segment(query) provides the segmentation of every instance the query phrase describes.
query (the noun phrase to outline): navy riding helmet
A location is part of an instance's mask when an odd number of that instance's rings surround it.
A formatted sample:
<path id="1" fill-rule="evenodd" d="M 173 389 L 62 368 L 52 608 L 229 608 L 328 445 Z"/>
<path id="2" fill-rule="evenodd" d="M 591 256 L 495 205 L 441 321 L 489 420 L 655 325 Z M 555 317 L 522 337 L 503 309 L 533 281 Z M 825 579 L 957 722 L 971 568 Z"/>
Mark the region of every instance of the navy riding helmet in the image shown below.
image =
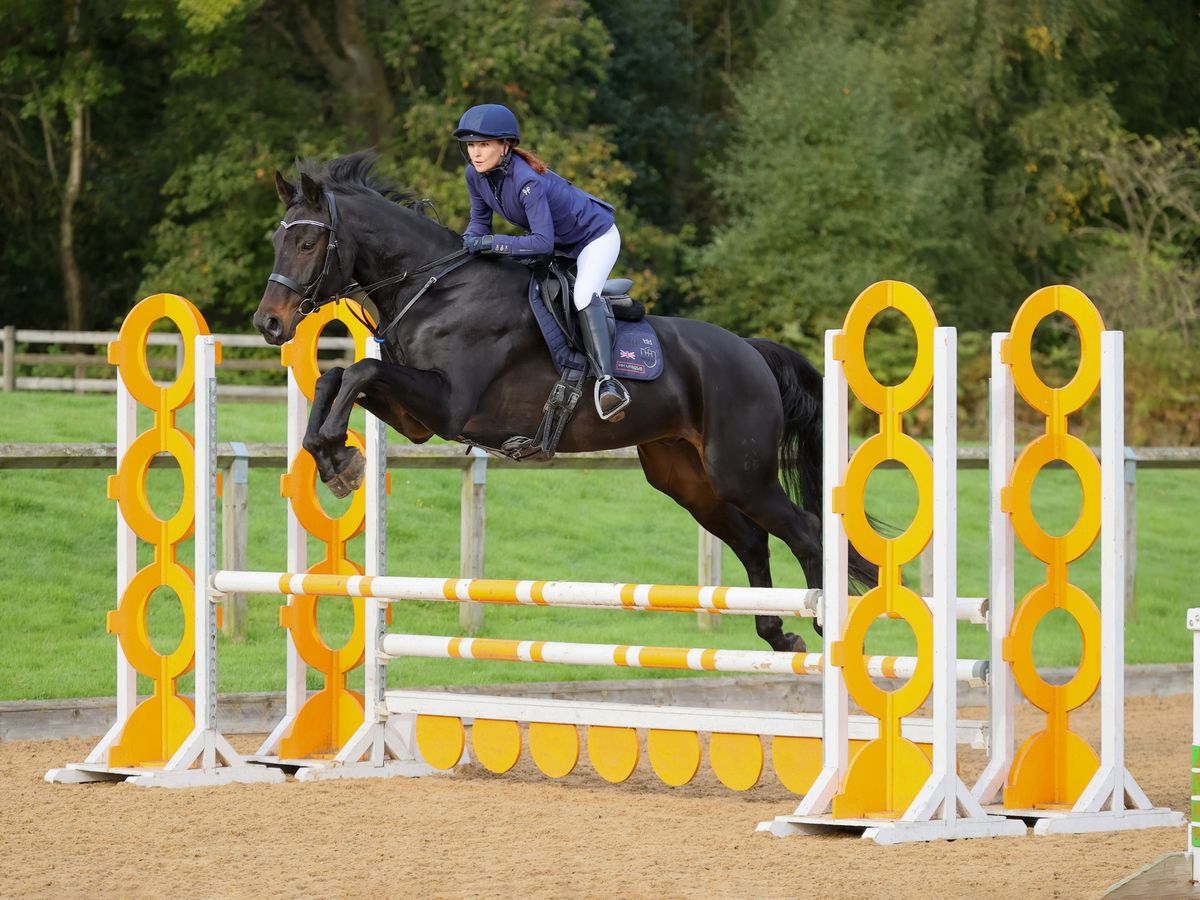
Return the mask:
<path id="1" fill-rule="evenodd" d="M 520 140 L 520 131 L 516 116 L 505 106 L 498 104 L 482 104 L 470 108 L 461 117 L 457 128 L 453 133 L 453 137 L 459 141 L 472 141 L 496 139 L 511 139 L 516 145 Z"/>

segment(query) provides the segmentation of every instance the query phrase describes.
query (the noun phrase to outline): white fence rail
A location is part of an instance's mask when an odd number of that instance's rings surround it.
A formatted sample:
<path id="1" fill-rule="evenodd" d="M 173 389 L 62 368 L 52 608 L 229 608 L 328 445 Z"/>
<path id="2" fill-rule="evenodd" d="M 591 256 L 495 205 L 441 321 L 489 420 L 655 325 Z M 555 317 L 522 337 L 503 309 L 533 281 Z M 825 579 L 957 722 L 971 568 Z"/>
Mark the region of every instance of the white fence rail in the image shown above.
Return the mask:
<path id="1" fill-rule="evenodd" d="M 87 368 L 109 367 L 105 349 L 118 336 L 117 332 L 20 329 L 10 325 L 3 328 L 2 365 L 0 369 L 0 385 L 6 393 L 18 390 L 115 393 L 116 388 L 115 369 L 110 369 L 109 377 L 87 377 Z M 227 357 L 221 366 L 223 371 L 282 373 L 278 348 L 270 347 L 259 334 L 220 334 L 215 336 L 224 349 L 241 348 L 263 351 L 256 357 Z M 184 357 L 182 336 L 176 332 L 151 333 L 147 338 L 149 346 L 173 348 L 175 352 L 150 361 L 151 368 L 162 372 L 165 380 L 174 380 Z M 254 399 L 275 399 L 287 396 L 284 385 L 222 384 L 218 386 L 218 396 Z M 353 362 L 353 342 L 349 337 L 321 336 L 320 350 L 337 352 L 336 358 L 322 359 L 322 363 L 347 364 Z M 73 368 L 74 375 L 21 375 L 19 370 L 47 366 Z M 88 348 L 68 351 L 61 349 L 33 351 L 38 346 Z"/>

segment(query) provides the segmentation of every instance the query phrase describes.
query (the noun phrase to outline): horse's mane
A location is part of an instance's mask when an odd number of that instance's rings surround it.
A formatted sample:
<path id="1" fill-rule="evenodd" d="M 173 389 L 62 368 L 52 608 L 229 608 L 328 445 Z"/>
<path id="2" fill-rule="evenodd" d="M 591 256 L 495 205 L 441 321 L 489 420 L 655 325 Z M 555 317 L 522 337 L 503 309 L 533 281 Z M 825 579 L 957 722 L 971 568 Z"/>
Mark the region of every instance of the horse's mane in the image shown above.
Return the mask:
<path id="1" fill-rule="evenodd" d="M 366 149 L 327 161 L 323 163 L 309 159 L 296 161 L 299 171 L 310 176 L 322 189 L 347 193 L 378 195 L 411 208 L 417 197 L 414 192 L 401 190 L 375 175 L 372 170 L 378 159 L 378 154 L 372 149 Z"/>
<path id="2" fill-rule="evenodd" d="M 298 161 L 298 169 L 315 180 L 322 189 L 347 193 L 381 197 L 427 217 L 425 210 L 433 205 L 431 201 L 410 190 L 402 190 L 377 176 L 372 170 L 378 159 L 378 153 L 372 149 L 366 149 L 321 163 L 311 160 Z"/>

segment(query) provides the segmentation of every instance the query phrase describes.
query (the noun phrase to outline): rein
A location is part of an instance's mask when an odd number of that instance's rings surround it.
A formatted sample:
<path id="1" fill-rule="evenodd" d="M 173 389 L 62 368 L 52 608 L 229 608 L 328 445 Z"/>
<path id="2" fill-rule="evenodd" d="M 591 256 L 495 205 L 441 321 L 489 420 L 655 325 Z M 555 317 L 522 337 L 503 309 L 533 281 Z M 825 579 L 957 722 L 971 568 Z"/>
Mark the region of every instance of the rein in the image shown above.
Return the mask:
<path id="1" fill-rule="evenodd" d="M 352 292 L 359 291 L 367 298 L 378 288 L 401 283 L 411 276 L 421 274 L 445 266 L 429 278 L 386 327 L 379 329 L 351 308 L 351 312 L 371 333 L 376 342 L 383 343 L 386 334 L 394 328 L 418 300 L 442 278 L 459 268 L 472 258 L 467 249 L 461 249 L 418 267 L 365 286 L 352 282 L 321 298 L 317 297 L 321 285 L 328 276 L 338 244 L 337 235 L 338 218 L 335 199 L 330 191 L 324 193 L 330 212 L 330 223 L 309 219 L 298 219 L 291 222 L 281 221 L 279 225 L 285 229 L 298 225 L 311 225 L 327 230 L 329 234 L 322 271 L 309 284 L 302 286 L 290 277 L 274 271 L 268 277 L 268 282 L 277 282 L 302 297 L 298 310 L 301 316 L 306 316 Z"/>
<path id="2" fill-rule="evenodd" d="M 464 248 L 460 250 L 410 271 L 374 283 L 364 288 L 356 284 L 348 285 L 343 293 L 353 290 L 361 290 L 368 298 L 373 290 L 385 285 L 399 283 L 411 275 L 425 272 L 446 263 L 445 267 L 427 279 L 425 283 L 383 329 L 377 329 L 352 312 L 372 333 L 376 342 L 383 343 L 387 333 L 393 329 L 422 296 L 442 278 L 469 262 L 472 257 Z"/>

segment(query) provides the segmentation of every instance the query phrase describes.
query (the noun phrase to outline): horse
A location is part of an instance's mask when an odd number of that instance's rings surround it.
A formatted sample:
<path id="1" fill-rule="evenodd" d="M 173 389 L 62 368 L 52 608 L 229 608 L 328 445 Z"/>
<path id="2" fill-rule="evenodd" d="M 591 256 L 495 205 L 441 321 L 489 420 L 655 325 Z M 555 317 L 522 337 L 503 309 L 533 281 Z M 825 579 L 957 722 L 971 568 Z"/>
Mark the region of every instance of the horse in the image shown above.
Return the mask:
<path id="1" fill-rule="evenodd" d="M 416 444 L 434 436 L 495 449 L 514 434 L 532 434 L 558 376 L 528 302 L 530 268 L 498 255 L 462 256 L 460 235 L 422 214 L 414 197 L 383 184 L 371 173 L 376 154 L 365 150 L 302 170 L 298 186 L 276 171 L 274 182 L 286 214 L 273 236 L 274 268 L 252 322 L 270 345 L 281 345 L 291 339 L 302 316 L 342 295 L 341 287 L 384 283 L 371 293 L 382 324 L 403 316 L 383 337 L 383 360 L 366 359 L 327 371 L 317 381 L 303 445 L 313 455 L 321 479 L 339 497 L 361 484 L 365 465 L 359 451 L 345 443 L 352 406 L 361 406 Z M 674 500 L 735 552 L 752 586 L 772 587 L 767 535 L 778 536 L 798 560 L 810 588 L 822 584 L 821 520 L 822 376 L 802 354 L 770 340 L 744 338 L 708 322 L 678 317 L 647 316 L 659 337 L 666 365 L 657 381 L 626 383 L 632 402 L 620 422 L 605 422 L 584 403 L 563 430 L 557 450 L 568 453 L 635 447 L 647 482 Z M 776 651 L 803 652 L 807 646 L 800 635 L 785 631 L 778 616 L 756 616 L 756 633 Z M 852 548 L 850 573 L 857 583 L 872 583 L 875 572 Z M 405 279 L 444 259 L 458 262 L 431 279 Z"/>

